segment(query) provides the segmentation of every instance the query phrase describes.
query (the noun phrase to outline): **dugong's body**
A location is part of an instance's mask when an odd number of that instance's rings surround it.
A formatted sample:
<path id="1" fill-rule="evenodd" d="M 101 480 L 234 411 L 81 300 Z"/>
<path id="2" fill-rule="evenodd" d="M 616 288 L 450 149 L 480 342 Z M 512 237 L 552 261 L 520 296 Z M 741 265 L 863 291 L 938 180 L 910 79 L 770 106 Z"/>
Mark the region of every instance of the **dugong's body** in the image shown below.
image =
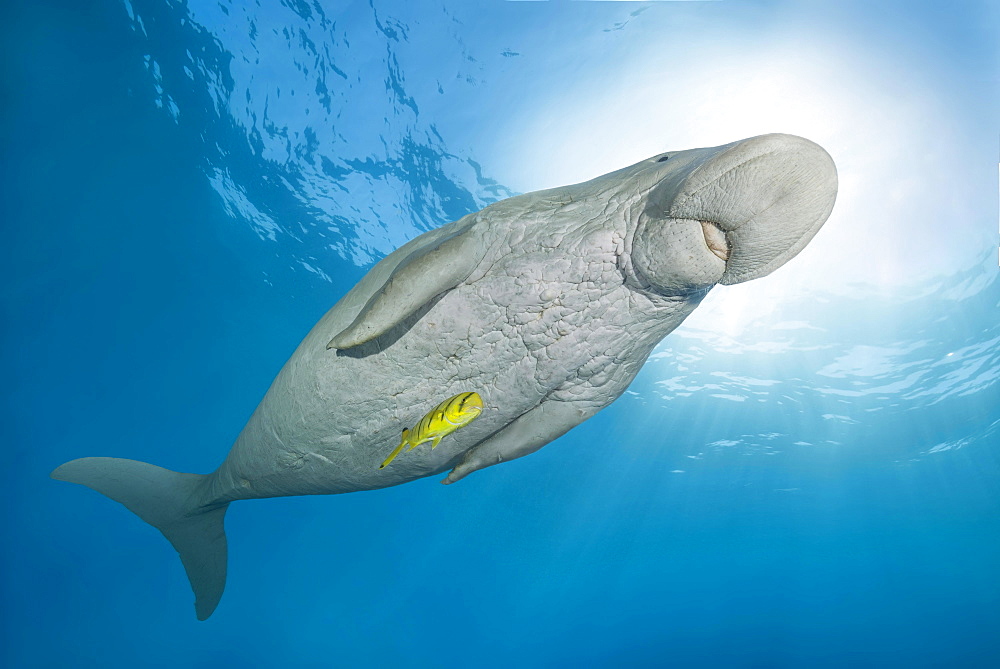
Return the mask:
<path id="1" fill-rule="evenodd" d="M 836 169 L 825 150 L 807 140 L 787 135 L 768 135 L 713 148 L 662 154 L 588 182 L 510 198 L 418 237 L 382 260 L 315 325 L 283 368 L 218 470 L 208 475 L 180 474 L 144 463 L 110 458 L 86 458 L 61 465 L 52 476 L 87 485 L 122 503 L 162 531 L 180 553 L 196 595 L 196 611 L 202 620 L 212 613 L 224 588 L 226 555 L 222 518 L 230 501 L 287 495 L 330 494 L 386 487 L 451 470 L 443 482 L 451 483 L 474 471 L 531 453 L 607 406 L 626 389 L 656 344 L 683 321 L 715 283 L 736 283 L 768 274 L 802 249 L 829 216 L 837 191 Z M 425 444 L 378 468 L 400 440 L 400 434 L 441 401 L 460 392 L 479 392 L 484 408 L 479 418 L 444 438 L 436 449 Z"/>

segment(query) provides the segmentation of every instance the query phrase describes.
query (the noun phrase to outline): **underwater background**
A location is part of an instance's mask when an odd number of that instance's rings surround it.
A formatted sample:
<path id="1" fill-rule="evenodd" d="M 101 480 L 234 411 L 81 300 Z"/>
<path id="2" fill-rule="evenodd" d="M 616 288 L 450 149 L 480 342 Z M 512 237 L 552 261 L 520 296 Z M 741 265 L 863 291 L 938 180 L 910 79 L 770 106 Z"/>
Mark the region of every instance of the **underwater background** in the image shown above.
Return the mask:
<path id="1" fill-rule="evenodd" d="M 2 3 L 0 308 L 2 312 L 3 544 L 0 559 L 0 665 L 12 667 L 508 667 L 705 667 L 1000 667 L 1000 273 L 998 269 L 998 3 L 886 1 L 552 2 L 46 0 Z M 415 235 L 512 194 L 585 180 L 666 150 L 711 146 L 766 132 L 798 133 L 823 145 L 838 163 L 842 187 L 832 218 L 803 253 L 769 278 L 715 290 L 684 325 L 660 345 L 626 395 L 585 424 L 532 455 L 443 487 L 433 478 L 375 492 L 253 501 L 230 507 L 228 588 L 214 617 L 198 623 L 182 566 L 164 537 L 120 506 L 85 488 L 52 481 L 48 472 L 68 459 L 100 454 L 206 474 L 218 465 L 276 373 L 311 326 L 374 262 Z"/>

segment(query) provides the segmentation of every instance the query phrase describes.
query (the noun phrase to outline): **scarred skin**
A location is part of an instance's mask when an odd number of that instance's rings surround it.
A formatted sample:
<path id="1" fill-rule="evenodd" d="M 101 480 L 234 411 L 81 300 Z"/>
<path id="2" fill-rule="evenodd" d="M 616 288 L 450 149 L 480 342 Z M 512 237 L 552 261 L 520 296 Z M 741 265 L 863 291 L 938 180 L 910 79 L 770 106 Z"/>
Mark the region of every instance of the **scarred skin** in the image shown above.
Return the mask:
<path id="1" fill-rule="evenodd" d="M 219 469 L 202 486 L 204 508 L 242 499 L 289 495 L 328 494 L 387 487 L 454 469 L 446 484 L 481 468 L 531 453 L 607 406 L 624 392 L 658 342 L 682 322 L 717 282 L 733 283 L 765 275 L 797 253 L 828 218 L 836 193 L 836 172 L 826 152 L 811 142 L 786 135 L 769 135 L 715 148 L 663 154 L 586 183 L 511 198 L 417 238 L 382 261 L 317 323 L 282 369 Z M 481 394 L 485 409 L 475 421 L 445 438 L 435 450 L 428 443 L 378 469 L 405 427 L 411 426 L 443 399 L 467 390 Z M 365 317 L 382 308 L 406 314 L 372 327 Z M 719 240 L 728 246 L 729 261 L 720 258 Z M 413 289 L 433 292 L 429 299 L 409 294 Z M 385 288 L 394 270 L 399 280 Z"/>
<path id="2" fill-rule="evenodd" d="M 387 487 L 451 469 L 465 452 L 547 398 L 570 402 L 579 409 L 581 422 L 621 395 L 655 345 L 693 309 L 697 302 L 665 298 L 628 289 L 615 259 L 624 245 L 624 231 L 607 227 L 582 235 L 567 225 L 533 225 L 521 218 L 515 228 L 520 247 L 532 249 L 512 257 L 510 235 L 495 235 L 483 267 L 469 281 L 453 289 L 420 318 L 406 321 L 392 344 L 368 343 L 355 355 L 325 348 L 338 329 L 336 307 L 313 329 L 273 384 L 217 474 L 220 481 L 232 480 L 237 484 L 219 491 L 223 500 L 282 495 L 323 494 Z M 378 466 L 405 426 L 412 424 L 444 397 L 472 389 L 482 396 L 485 409 L 475 422 L 445 440 L 433 451 L 424 446 L 380 471 Z"/>

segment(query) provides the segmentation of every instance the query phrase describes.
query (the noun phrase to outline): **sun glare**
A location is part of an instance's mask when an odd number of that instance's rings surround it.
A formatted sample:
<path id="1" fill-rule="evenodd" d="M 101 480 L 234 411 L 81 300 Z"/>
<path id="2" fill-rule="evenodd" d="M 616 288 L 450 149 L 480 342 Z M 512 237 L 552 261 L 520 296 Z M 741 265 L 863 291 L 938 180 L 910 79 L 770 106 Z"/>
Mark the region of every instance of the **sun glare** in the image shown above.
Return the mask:
<path id="1" fill-rule="evenodd" d="M 948 273 L 969 256 L 969 238 L 979 234 L 969 204 L 963 200 L 964 185 L 949 167 L 962 161 L 961 148 L 948 131 L 947 112 L 912 72 L 865 71 L 863 53 L 852 52 L 860 67 L 829 67 L 832 58 L 843 57 L 845 49 L 795 40 L 746 55 L 720 45 L 706 52 L 715 56 L 692 58 L 680 52 L 654 49 L 642 56 L 630 55 L 628 67 L 613 62 L 578 87 L 511 119 L 519 124 L 521 144 L 506 148 L 510 169 L 500 160 L 498 178 L 521 192 L 582 181 L 666 150 L 711 146 L 774 131 L 804 136 L 824 146 L 837 162 L 840 179 L 838 202 L 828 223 L 806 249 L 772 278 L 752 283 L 752 297 L 739 286 L 715 289 L 711 298 L 727 315 L 714 326 L 733 331 L 760 314 L 760 305 L 779 302 L 804 287 L 836 293 L 854 291 L 861 285 L 879 291 L 896 290 L 930 275 Z M 949 211 L 947 226 L 936 209 Z M 920 152 L 913 151 L 916 137 L 921 141 Z M 633 63 L 645 64 L 640 72 Z"/>

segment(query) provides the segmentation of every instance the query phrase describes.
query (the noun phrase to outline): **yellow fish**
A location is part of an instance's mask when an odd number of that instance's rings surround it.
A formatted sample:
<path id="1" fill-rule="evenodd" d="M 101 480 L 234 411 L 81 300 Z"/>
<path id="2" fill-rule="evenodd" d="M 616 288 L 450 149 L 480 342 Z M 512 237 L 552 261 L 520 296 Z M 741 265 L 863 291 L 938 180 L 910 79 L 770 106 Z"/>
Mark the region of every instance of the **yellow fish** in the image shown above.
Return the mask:
<path id="1" fill-rule="evenodd" d="M 445 436 L 468 424 L 483 411 L 483 401 L 477 392 L 464 392 L 447 399 L 429 412 L 411 429 L 403 429 L 400 443 L 378 468 L 385 468 L 409 443 L 409 450 L 428 441 L 432 441 L 432 449 L 436 447 Z"/>

